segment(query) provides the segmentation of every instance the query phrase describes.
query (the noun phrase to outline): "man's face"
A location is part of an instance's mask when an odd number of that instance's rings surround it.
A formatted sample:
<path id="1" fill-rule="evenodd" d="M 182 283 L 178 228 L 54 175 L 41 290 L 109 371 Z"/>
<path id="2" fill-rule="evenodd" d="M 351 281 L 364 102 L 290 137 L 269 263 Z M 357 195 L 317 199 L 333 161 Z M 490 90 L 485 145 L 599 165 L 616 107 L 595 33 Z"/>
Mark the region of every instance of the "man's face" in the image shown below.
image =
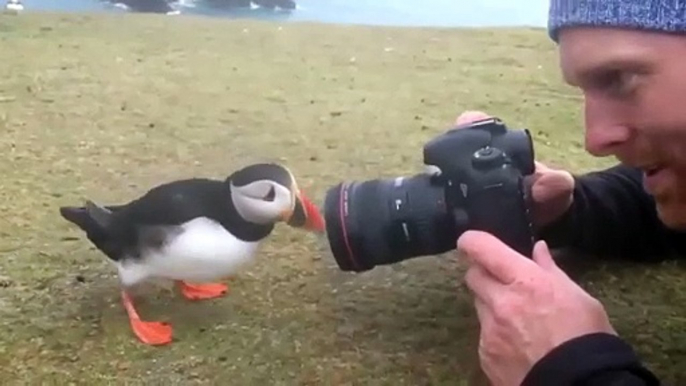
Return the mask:
<path id="1" fill-rule="evenodd" d="M 560 40 L 560 63 L 565 81 L 583 91 L 585 114 L 585 147 L 594 156 L 614 156 L 625 164 L 643 169 L 645 189 L 655 197 L 659 214 L 663 222 L 669 227 L 686 229 L 686 35 L 679 36 L 626 30 L 591 28 L 573 28 L 561 31 Z"/>

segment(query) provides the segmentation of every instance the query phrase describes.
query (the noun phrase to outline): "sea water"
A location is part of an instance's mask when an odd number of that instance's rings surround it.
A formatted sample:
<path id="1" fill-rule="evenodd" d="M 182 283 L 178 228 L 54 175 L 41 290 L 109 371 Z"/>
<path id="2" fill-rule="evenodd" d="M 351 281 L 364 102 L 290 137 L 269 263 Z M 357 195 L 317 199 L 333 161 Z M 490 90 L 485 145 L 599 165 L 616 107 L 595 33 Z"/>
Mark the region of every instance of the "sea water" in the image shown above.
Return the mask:
<path id="1" fill-rule="evenodd" d="M 222 1 L 194 0 L 182 0 L 172 3 L 175 13 L 182 15 L 187 14 L 234 18 L 241 17 L 287 21 L 314 21 L 332 23 L 403 26 L 524 26 L 545 27 L 549 0 L 528 0 L 524 1 L 502 0 L 296 0 L 297 9 L 289 11 L 261 9 L 257 7 L 239 10 L 213 5 Z M 23 0 L 26 11 L 37 10 L 76 12 L 131 12 L 131 8 L 106 0 Z"/>

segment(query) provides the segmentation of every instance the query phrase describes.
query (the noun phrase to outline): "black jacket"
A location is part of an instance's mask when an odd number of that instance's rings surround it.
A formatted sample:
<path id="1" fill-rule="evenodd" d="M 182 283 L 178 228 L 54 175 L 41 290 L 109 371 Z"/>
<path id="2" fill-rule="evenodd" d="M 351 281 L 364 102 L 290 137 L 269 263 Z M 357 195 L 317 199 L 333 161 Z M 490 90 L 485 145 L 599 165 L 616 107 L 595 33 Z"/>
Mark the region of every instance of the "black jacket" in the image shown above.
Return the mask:
<path id="1" fill-rule="evenodd" d="M 641 171 L 624 166 L 618 166 L 575 177 L 574 204 L 561 220 L 546 229 L 540 235 L 552 248 L 561 247 L 570 248 L 584 253 L 610 255 L 627 259 L 650 261 L 658 261 L 673 254 L 682 256 L 686 255 L 686 234 L 669 230 L 659 220 L 653 198 L 643 190 Z M 580 337 L 567 342 L 556 348 L 535 365 L 524 380 L 523 385 L 532 385 L 580 386 L 584 385 L 629 386 L 660 385 L 659 381 L 649 370 L 644 367 L 636 354 L 626 342 L 614 335 L 599 333 Z"/>

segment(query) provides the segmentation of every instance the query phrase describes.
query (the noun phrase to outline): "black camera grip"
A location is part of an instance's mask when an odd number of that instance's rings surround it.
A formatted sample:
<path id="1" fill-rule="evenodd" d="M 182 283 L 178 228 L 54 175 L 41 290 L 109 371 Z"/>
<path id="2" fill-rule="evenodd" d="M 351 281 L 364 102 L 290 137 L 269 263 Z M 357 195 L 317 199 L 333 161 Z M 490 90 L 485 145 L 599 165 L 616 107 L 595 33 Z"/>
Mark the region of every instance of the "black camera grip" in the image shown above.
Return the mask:
<path id="1" fill-rule="evenodd" d="M 524 178 L 518 169 L 507 163 L 501 163 L 505 155 L 497 148 L 487 148 L 476 152 L 473 164 L 475 173 L 471 184 L 465 184 L 462 188 L 463 197 L 466 201 L 467 219 L 467 228 L 485 231 L 492 234 L 516 251 L 525 256 L 531 258 L 535 241 L 533 227 L 530 214 L 529 195 L 524 183 Z"/>

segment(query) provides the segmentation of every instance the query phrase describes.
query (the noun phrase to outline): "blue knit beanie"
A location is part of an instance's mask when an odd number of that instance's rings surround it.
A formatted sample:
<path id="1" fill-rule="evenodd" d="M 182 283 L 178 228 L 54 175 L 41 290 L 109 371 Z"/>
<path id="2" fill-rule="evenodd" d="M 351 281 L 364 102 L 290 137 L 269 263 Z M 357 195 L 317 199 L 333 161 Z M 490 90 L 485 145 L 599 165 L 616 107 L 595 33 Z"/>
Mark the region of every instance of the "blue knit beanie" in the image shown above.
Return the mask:
<path id="1" fill-rule="evenodd" d="M 584 26 L 613 27 L 648 30 L 673 33 L 686 33 L 686 0 L 551 0 L 549 9 L 548 32 L 550 37 L 557 43 L 559 29 L 570 26 Z"/>

